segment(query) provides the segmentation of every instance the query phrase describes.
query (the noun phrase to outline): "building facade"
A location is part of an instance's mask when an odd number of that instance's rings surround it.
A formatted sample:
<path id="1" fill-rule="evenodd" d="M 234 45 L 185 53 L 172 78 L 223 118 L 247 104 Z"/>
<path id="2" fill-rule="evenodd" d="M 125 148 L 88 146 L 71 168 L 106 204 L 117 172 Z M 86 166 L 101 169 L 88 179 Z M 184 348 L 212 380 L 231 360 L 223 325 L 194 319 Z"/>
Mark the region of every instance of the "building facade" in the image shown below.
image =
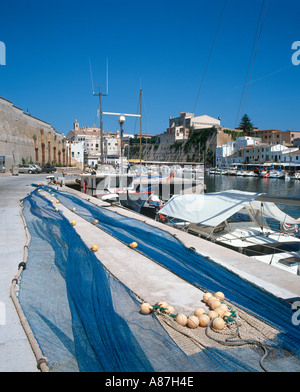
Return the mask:
<path id="1" fill-rule="evenodd" d="M 95 126 L 91 127 L 79 127 L 79 123 L 76 119 L 73 125 L 73 129 L 67 133 L 66 138 L 69 142 L 74 143 L 82 143 L 85 156 L 85 163 L 90 166 L 94 166 L 101 161 L 101 139 L 100 128 Z M 105 132 L 103 135 L 103 146 L 104 162 L 113 163 L 120 158 L 120 141 L 119 132 L 114 133 L 110 132 Z"/>
<path id="2" fill-rule="evenodd" d="M 14 106 L 12 102 L 0 97 L 0 159 L 2 163 L 1 167 L 1 171 L 9 172 L 13 165 L 17 165 L 23 163 L 35 163 L 43 166 L 48 163 L 55 165 L 59 164 L 65 166 L 68 162 L 68 150 L 65 144 L 65 138 L 63 134 L 58 132 L 48 123 L 33 116 Z"/>
<path id="3" fill-rule="evenodd" d="M 289 131 L 291 130 L 284 131 L 273 129 L 267 129 L 263 130 L 255 130 L 254 135 L 255 136 L 260 137 L 263 143 L 276 145 L 274 144 L 288 144 L 292 145 L 294 140 L 295 139 L 300 138 L 300 132 L 298 131 Z"/>
<path id="4" fill-rule="evenodd" d="M 215 127 L 218 128 L 221 126 L 220 120 L 211 117 L 206 115 L 203 115 L 195 117 L 194 113 L 184 112 L 180 112 L 180 117 L 169 118 L 169 126 L 167 129 L 167 134 L 174 135 L 174 141 L 179 140 L 184 140 L 188 139 L 190 132 L 196 129 L 202 129 Z"/>

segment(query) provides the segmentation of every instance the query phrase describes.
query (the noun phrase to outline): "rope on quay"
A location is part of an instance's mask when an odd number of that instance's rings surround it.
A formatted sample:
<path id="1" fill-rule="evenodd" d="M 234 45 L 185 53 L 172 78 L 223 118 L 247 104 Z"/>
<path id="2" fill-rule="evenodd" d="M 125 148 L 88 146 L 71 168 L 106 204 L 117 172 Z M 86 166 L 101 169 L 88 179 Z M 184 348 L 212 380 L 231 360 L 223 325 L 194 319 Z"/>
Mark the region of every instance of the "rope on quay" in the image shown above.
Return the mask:
<path id="1" fill-rule="evenodd" d="M 15 290 L 24 269 L 26 269 L 26 265 L 28 254 L 28 247 L 31 239 L 30 234 L 27 227 L 25 219 L 22 213 L 23 207 L 22 199 L 20 201 L 20 208 L 21 206 L 20 215 L 23 222 L 26 235 L 26 242 L 24 248 L 23 262 L 20 263 L 18 267 L 18 272 L 12 280 L 12 284 L 10 290 L 10 296 L 13 302 L 19 317 L 22 326 L 26 334 L 37 362 L 37 368 L 42 372 L 49 372 L 49 369 L 47 365 L 48 360 L 43 354 L 36 339 L 35 338 L 17 297 Z"/>

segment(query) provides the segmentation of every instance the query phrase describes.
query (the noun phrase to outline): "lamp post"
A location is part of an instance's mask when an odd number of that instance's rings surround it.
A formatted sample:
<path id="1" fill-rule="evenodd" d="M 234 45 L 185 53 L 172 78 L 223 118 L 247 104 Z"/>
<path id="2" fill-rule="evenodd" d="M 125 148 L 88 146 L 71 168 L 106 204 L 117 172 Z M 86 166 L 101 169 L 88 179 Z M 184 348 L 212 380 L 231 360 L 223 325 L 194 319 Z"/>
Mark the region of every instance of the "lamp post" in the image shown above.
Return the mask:
<path id="1" fill-rule="evenodd" d="M 120 130 L 121 144 L 120 148 L 121 156 L 121 174 L 125 173 L 124 172 L 123 165 L 123 125 L 125 121 L 125 117 L 124 115 L 120 115 L 118 121 L 120 125 Z"/>
<path id="2" fill-rule="evenodd" d="M 101 113 L 104 115 L 111 115 L 118 116 L 118 121 L 120 125 L 121 146 L 121 174 L 123 174 L 123 125 L 125 121 L 125 117 L 141 117 L 141 115 L 130 114 L 118 113 L 106 112 Z"/>

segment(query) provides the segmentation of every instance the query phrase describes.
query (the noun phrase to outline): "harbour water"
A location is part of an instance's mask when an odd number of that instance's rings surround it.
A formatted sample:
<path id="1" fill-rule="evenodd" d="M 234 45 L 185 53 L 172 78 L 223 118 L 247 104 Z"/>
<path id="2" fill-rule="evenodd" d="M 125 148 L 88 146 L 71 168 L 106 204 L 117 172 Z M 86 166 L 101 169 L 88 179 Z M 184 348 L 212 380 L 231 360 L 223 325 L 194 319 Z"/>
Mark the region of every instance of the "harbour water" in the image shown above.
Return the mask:
<path id="1" fill-rule="evenodd" d="M 263 193 L 270 196 L 278 196 L 300 198 L 300 180 L 290 180 L 271 178 L 249 177 L 235 176 L 213 175 L 205 174 L 205 184 L 207 193 L 223 191 L 232 189 L 250 192 L 256 192 Z M 298 206 L 282 204 L 277 204 L 281 209 L 294 218 L 300 218 L 300 207 Z"/>

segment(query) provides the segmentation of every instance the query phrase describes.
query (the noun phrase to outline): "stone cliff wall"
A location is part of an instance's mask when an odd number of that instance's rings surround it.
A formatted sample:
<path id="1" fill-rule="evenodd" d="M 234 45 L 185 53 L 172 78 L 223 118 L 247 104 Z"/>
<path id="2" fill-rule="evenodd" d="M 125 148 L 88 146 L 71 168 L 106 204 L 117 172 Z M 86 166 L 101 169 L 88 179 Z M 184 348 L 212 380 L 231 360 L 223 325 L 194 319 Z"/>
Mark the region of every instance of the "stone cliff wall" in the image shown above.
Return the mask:
<path id="1" fill-rule="evenodd" d="M 214 156 L 217 146 L 223 145 L 232 140 L 232 135 L 224 132 L 223 130 L 206 129 L 201 131 L 199 129 L 198 137 L 180 141 L 170 144 L 142 144 L 142 159 L 147 161 L 176 162 L 204 162 L 204 158 L 207 164 L 214 164 Z M 139 145 L 130 146 L 129 155 L 129 159 L 139 159 Z M 128 158 L 128 147 L 125 147 L 125 153 Z"/>
<path id="2" fill-rule="evenodd" d="M 65 146 L 64 135 L 58 132 L 48 123 L 34 117 L 26 113 L 21 109 L 13 105 L 13 103 L 5 99 L 0 97 L 0 156 L 5 156 L 5 170 L 9 171 L 13 164 L 19 164 L 23 162 L 30 163 L 36 163 L 43 166 L 47 163 L 54 164 L 66 164 L 68 161 L 68 152 Z"/>

